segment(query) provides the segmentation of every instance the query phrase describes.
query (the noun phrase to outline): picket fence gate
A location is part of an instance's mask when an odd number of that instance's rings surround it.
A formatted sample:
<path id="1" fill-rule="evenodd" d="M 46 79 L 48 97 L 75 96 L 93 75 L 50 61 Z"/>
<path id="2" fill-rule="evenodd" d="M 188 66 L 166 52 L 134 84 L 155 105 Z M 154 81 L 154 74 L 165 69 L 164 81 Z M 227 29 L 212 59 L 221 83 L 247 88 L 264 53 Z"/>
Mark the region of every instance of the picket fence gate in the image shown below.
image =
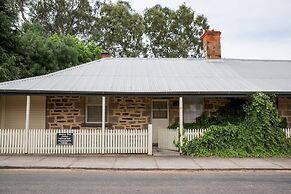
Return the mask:
<path id="1" fill-rule="evenodd" d="M 141 154 L 147 153 L 151 155 L 152 150 L 151 142 L 152 130 L 150 126 L 149 129 L 120 129 L 116 130 L 112 129 L 105 129 L 104 136 L 104 143 L 103 145 L 102 129 L 80 129 L 82 130 L 72 129 L 63 130 L 57 129 L 29 129 L 28 134 L 28 141 L 26 141 L 26 134 L 24 129 L 0 129 L 0 154 L 26 154 L 24 153 L 32 154 L 99 154 L 103 153 L 108 154 L 131 153 L 136 154 L 140 153 Z M 56 140 L 57 133 L 73 133 L 73 145 L 57 145 Z"/>

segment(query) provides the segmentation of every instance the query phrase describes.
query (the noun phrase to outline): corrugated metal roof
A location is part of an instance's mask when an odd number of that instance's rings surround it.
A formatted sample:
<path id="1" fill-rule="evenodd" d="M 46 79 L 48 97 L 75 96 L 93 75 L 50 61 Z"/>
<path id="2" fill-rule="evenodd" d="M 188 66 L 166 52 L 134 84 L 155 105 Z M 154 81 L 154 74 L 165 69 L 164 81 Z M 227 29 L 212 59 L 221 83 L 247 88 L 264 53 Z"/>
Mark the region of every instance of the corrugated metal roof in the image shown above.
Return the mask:
<path id="1" fill-rule="evenodd" d="M 273 92 L 283 94 L 291 94 L 291 61 L 267 60 L 252 60 L 230 59 L 209 60 L 203 59 L 175 59 L 155 58 L 151 59 L 135 58 L 108 58 L 91 62 L 46 75 L 24 79 L 0 83 L 0 93 L 5 94 L 11 93 L 36 94 L 40 93 L 45 94 L 148 94 L 244 94 L 258 91 L 267 92 Z"/>

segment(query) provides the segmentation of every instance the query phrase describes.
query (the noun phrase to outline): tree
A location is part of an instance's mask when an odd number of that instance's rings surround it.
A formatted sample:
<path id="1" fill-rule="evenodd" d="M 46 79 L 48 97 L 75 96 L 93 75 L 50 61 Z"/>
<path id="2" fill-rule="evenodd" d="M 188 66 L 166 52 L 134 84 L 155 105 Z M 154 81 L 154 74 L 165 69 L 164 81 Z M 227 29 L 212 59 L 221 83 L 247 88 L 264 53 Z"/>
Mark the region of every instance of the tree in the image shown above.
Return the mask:
<path id="1" fill-rule="evenodd" d="M 78 52 L 73 48 L 60 41 L 57 42 L 52 40 L 41 28 L 40 26 L 26 24 L 22 35 L 20 39 L 20 47 L 19 49 L 22 54 L 23 59 L 22 62 L 25 67 L 25 71 L 23 71 L 23 77 L 27 77 L 39 75 L 56 71 L 62 69 L 66 67 L 70 67 L 78 64 Z"/>
<path id="2" fill-rule="evenodd" d="M 98 59 L 100 58 L 100 54 L 103 50 L 93 42 L 84 41 L 79 39 L 76 35 L 50 34 L 54 31 L 47 31 L 42 27 L 44 26 L 48 27 L 49 25 L 41 25 L 28 22 L 20 22 L 18 16 L 18 11 L 22 12 L 27 4 L 27 0 L 14 0 L 10 1 L 6 0 L 2 0 L 0 3 L 0 28 L 4 30 L 0 34 L 0 82 L 27 77 L 40 75 L 52 72 Z M 77 32 L 80 28 L 73 25 L 73 28 L 64 28 L 64 30 L 73 31 Z M 77 2 L 70 2 L 67 4 L 71 5 Z M 44 5 L 46 2 L 42 1 L 38 1 Z M 80 0 L 78 2 L 88 2 L 86 1 Z M 80 11 L 82 6 L 77 9 Z M 80 18 L 77 15 L 73 17 Z M 84 20 L 82 20 L 81 24 L 83 24 Z M 62 29 L 58 28 L 63 32 Z"/>
<path id="3" fill-rule="evenodd" d="M 16 26 L 17 20 L 17 15 L 16 2 L 12 0 L 13 1 L 7 0 L 0 0 L 0 29 L 2 29 L 0 35 L 0 81 L 9 80 L 14 78 L 18 78 L 20 73 L 20 68 L 17 64 L 19 57 L 16 51 L 19 44 L 18 42 L 19 32 L 17 24 Z"/>
<path id="4" fill-rule="evenodd" d="M 17 5 L 18 9 L 18 13 L 19 12 L 21 16 L 23 21 L 26 22 L 28 21 L 26 17 L 26 10 L 28 2 L 28 0 L 16 0 Z"/>
<path id="5" fill-rule="evenodd" d="M 90 61 L 100 58 L 100 54 L 102 51 L 95 43 L 82 41 L 75 36 L 69 35 L 61 35 L 55 34 L 51 36 L 45 33 L 41 27 L 37 25 L 26 24 L 22 35 L 20 39 L 20 47 L 19 49 L 22 54 L 23 59 L 22 62 L 24 64 L 25 70 L 23 70 L 23 77 L 27 77 L 45 74 L 81 64 Z"/>
<path id="6" fill-rule="evenodd" d="M 35 1 L 31 1 L 30 6 L 30 15 L 32 23 L 39 23 L 44 28 L 46 32 L 53 34 L 55 33 L 76 35 L 87 36 L 90 30 L 91 25 L 93 20 L 92 15 L 92 9 L 90 5 L 88 0 L 37 0 Z"/>
<path id="7" fill-rule="evenodd" d="M 16 5 L 15 1 L 4 0 L 0 0 L 0 27 L 2 30 L 0 34 L 0 49 L 5 52 L 10 52 L 15 51 L 15 50 L 17 46 L 17 37 L 19 32 L 18 30 L 18 26 L 16 25 L 17 21 L 17 12 Z"/>
<path id="8" fill-rule="evenodd" d="M 94 27 L 92 31 L 92 38 L 96 41 L 98 45 L 110 52 L 114 56 L 125 57 L 135 57 L 139 56 L 142 52 L 143 48 L 143 44 L 142 44 L 144 28 L 143 20 L 142 16 L 137 13 L 130 7 L 129 3 L 121 1 L 119 1 L 115 4 L 111 3 L 106 3 L 98 4 L 97 12 L 96 17 L 96 22 Z"/>
<path id="9" fill-rule="evenodd" d="M 147 48 L 147 54 L 152 55 L 155 57 L 171 57 L 175 58 L 180 57 L 202 57 L 202 42 L 201 38 L 203 31 L 209 28 L 206 18 L 202 15 L 195 15 L 195 12 L 189 7 L 184 4 L 179 7 L 179 9 L 175 11 L 168 8 L 157 5 L 153 7 L 146 10 L 144 14 L 145 33 L 148 39 Z"/>

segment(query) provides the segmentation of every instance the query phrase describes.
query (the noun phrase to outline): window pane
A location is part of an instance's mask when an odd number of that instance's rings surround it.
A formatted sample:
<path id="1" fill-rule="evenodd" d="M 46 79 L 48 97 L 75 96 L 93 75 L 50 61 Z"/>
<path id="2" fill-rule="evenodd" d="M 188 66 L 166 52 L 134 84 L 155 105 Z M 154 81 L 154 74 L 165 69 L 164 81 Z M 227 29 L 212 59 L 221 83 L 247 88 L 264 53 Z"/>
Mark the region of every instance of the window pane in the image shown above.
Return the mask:
<path id="1" fill-rule="evenodd" d="M 167 101 L 153 101 L 153 109 L 167 109 L 168 108 L 167 105 Z"/>
<path id="2" fill-rule="evenodd" d="M 153 118 L 156 119 L 167 119 L 168 117 L 168 111 L 166 110 L 153 110 Z"/>
<path id="3" fill-rule="evenodd" d="M 98 123 L 102 122 L 102 106 L 87 106 L 87 122 L 98 122 Z M 107 106 L 105 109 L 105 121 L 106 123 L 108 118 L 107 114 L 108 112 L 107 110 Z"/>
<path id="4" fill-rule="evenodd" d="M 191 123 L 197 120 L 195 119 L 200 116 L 203 112 L 203 98 L 189 97 L 185 97 L 184 100 L 184 122 L 187 123 Z"/>
<path id="5" fill-rule="evenodd" d="M 101 122 L 102 120 L 102 110 L 100 106 L 88 106 L 87 109 L 87 122 Z"/>

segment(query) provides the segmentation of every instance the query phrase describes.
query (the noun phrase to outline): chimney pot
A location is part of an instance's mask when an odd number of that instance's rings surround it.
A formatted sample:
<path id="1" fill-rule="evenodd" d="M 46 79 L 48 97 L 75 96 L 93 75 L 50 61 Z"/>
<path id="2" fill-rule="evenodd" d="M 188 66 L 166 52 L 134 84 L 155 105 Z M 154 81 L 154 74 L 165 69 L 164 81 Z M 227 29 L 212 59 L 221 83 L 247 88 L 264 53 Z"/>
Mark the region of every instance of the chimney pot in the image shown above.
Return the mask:
<path id="1" fill-rule="evenodd" d="M 220 41 L 221 37 L 220 38 L 221 32 L 219 31 L 211 30 L 207 30 L 202 36 L 203 43 L 203 47 L 205 54 L 206 58 L 211 59 L 220 59 L 221 57 L 221 45 Z"/>
<path id="2" fill-rule="evenodd" d="M 106 58 L 111 58 L 111 54 L 107 52 L 102 52 L 101 55 L 101 59 Z"/>

